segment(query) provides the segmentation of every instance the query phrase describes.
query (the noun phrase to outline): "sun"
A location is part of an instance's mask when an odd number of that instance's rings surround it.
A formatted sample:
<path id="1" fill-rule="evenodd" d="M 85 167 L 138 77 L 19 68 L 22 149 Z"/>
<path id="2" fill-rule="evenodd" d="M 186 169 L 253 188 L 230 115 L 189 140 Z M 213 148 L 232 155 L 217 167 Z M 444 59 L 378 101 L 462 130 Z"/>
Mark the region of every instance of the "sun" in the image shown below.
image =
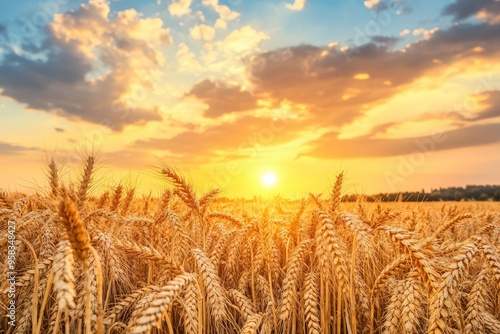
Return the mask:
<path id="1" fill-rule="evenodd" d="M 277 176 L 275 173 L 271 172 L 267 172 L 262 175 L 262 180 L 261 178 L 262 184 L 266 187 L 270 187 L 274 186 L 277 182 Z"/>

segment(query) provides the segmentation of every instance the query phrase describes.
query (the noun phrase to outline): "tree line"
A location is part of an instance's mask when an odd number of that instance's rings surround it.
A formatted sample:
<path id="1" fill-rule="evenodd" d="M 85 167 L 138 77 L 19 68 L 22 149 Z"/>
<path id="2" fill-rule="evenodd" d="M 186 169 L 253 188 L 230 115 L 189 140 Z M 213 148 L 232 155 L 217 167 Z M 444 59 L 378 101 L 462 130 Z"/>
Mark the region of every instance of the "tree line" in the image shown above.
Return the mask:
<path id="1" fill-rule="evenodd" d="M 429 192 L 427 192 L 423 189 L 419 192 L 384 193 L 369 196 L 363 195 L 352 194 L 343 196 L 343 200 L 347 202 L 355 202 L 362 196 L 369 202 L 373 202 L 377 201 L 388 202 L 402 201 L 406 202 L 411 201 L 479 201 L 500 201 L 500 185 L 468 185 L 465 187 L 452 187 L 433 189 Z"/>

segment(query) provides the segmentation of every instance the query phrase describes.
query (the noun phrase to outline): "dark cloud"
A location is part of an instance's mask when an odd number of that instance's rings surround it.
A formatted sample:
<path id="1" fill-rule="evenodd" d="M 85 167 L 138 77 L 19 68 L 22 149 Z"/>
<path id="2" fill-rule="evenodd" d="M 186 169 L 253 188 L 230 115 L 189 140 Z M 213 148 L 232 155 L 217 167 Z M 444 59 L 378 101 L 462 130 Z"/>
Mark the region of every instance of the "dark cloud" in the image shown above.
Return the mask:
<path id="1" fill-rule="evenodd" d="M 2 95 L 13 98 L 17 101 L 25 104 L 30 108 L 52 112 L 71 119 L 79 119 L 98 124 L 102 124 L 116 130 L 121 130 L 126 124 L 142 124 L 154 120 L 161 120 L 158 111 L 141 108 L 130 108 L 119 102 L 121 95 L 127 92 L 129 82 L 126 76 L 116 75 L 110 75 L 100 81 L 92 82 L 86 81 L 85 76 L 92 70 L 89 62 L 80 55 L 77 50 L 59 46 L 47 50 L 47 60 L 34 60 L 17 55 L 13 52 L 6 54 L 0 67 L 0 87 L 4 89 Z"/>
<path id="2" fill-rule="evenodd" d="M 401 39 L 397 37 L 381 36 L 374 36 L 370 39 L 375 43 L 377 43 L 383 45 L 392 46 L 398 42 Z"/>
<path id="3" fill-rule="evenodd" d="M 496 90 L 498 91 L 493 91 L 485 92 L 481 95 L 486 95 L 486 99 L 480 103 L 486 107 L 476 114 L 471 116 L 464 115 L 458 111 L 454 114 L 458 115 L 461 120 L 468 121 L 477 121 L 484 120 L 492 118 L 500 117 L 500 91 Z"/>
<path id="4" fill-rule="evenodd" d="M 317 140 L 311 143 L 312 149 L 299 156 L 311 156 L 324 159 L 332 159 L 376 157 L 381 157 L 410 154 L 416 152 L 422 152 L 435 151 L 489 144 L 493 143 L 500 142 L 500 124 L 488 124 L 484 125 L 476 125 L 445 132 L 432 136 L 396 139 L 373 139 L 369 137 L 363 137 L 343 140 L 338 138 L 339 133 L 331 132 L 326 134 Z"/>
<path id="5" fill-rule="evenodd" d="M 228 85 L 222 82 L 216 82 L 209 80 L 205 80 L 195 85 L 187 95 L 194 96 L 201 101 L 207 104 L 208 108 L 204 113 L 206 117 L 216 118 L 228 113 L 250 110 L 257 107 L 257 100 L 249 91 L 242 91 L 241 87 Z"/>
<path id="6" fill-rule="evenodd" d="M 456 21 L 467 19 L 467 18 L 477 14 L 483 10 L 488 12 L 500 14 L 500 2 L 493 0 L 456 0 L 455 2 L 445 7 L 442 14 L 453 16 Z"/>
<path id="7" fill-rule="evenodd" d="M 168 151 L 175 155 L 202 161 L 206 160 L 207 157 L 221 157 L 226 158 L 229 156 L 240 155 L 240 150 L 251 149 L 258 147 L 273 146 L 288 142 L 298 137 L 302 132 L 308 130 L 307 125 L 298 121 L 273 119 L 269 118 L 259 118 L 251 116 L 244 116 L 232 122 L 219 124 L 200 131 L 187 131 L 179 134 L 171 138 L 153 138 L 146 140 L 140 140 L 135 142 L 131 147 L 137 149 L 148 149 Z"/>
<path id="8" fill-rule="evenodd" d="M 371 7 L 371 9 L 375 11 L 375 12 L 379 12 L 385 10 L 387 10 L 389 8 L 389 4 L 385 1 L 381 1 Z"/>
<path id="9" fill-rule="evenodd" d="M 95 2 L 83 5 L 76 11 L 63 14 L 46 29 L 46 37 L 42 45 L 24 44 L 22 53 L 12 50 L 8 44 L 3 45 L 5 52 L 0 63 L 0 86 L 3 90 L 2 95 L 10 97 L 32 109 L 47 111 L 74 120 L 81 120 L 106 126 L 114 130 L 121 131 L 125 125 L 141 125 L 147 122 L 162 120 L 158 108 L 131 107 L 123 102 L 126 95 L 131 93 L 132 86 L 148 87 L 152 82 L 143 73 L 139 73 L 136 63 L 140 63 L 146 68 L 152 68 L 160 63 L 160 57 L 153 43 L 146 39 L 158 33 L 158 43 L 169 42 L 163 39 L 165 31 L 160 29 L 148 33 L 140 31 L 150 23 L 138 24 L 141 19 L 130 11 L 126 16 L 120 15 L 114 20 L 108 19 L 108 4 Z M 98 77 L 95 65 L 95 56 L 107 70 Z"/>
<path id="10" fill-rule="evenodd" d="M 260 54 L 250 60 L 248 68 L 255 92 L 280 101 L 286 100 L 305 105 L 318 125 L 341 125 L 351 122 L 369 109 L 408 89 L 408 85 L 426 75 L 431 76 L 438 75 L 455 63 L 467 59 L 496 59 L 500 53 L 500 25 L 491 25 L 485 24 L 463 24 L 453 27 L 446 31 L 437 31 L 428 39 L 417 42 L 403 52 L 391 49 L 386 45 L 370 43 L 357 47 L 353 46 L 343 53 L 335 49 L 304 45 L 280 49 Z M 483 51 L 477 53 L 472 50 L 478 47 Z M 347 56 L 351 62 L 346 61 Z"/>
<path id="11" fill-rule="evenodd" d="M 61 133 L 65 132 L 65 130 L 61 128 L 55 127 L 57 128 L 54 128 L 55 131 L 59 133 Z"/>
<path id="12" fill-rule="evenodd" d="M 390 129 L 399 124 L 400 123 L 394 122 L 388 122 L 390 123 L 385 123 L 378 125 L 371 129 L 370 134 L 370 136 L 373 136 L 382 134 L 386 134 Z"/>
<path id="13" fill-rule="evenodd" d="M 0 142 L 0 155 L 15 155 L 25 151 L 35 150 L 35 148 L 29 148 L 11 144 L 9 143 L 4 142 Z"/>
<path id="14" fill-rule="evenodd" d="M 378 3 L 374 5 L 371 9 L 378 13 L 386 10 L 403 15 L 411 13 L 413 9 L 411 5 L 411 1 L 407 0 L 383 0 Z"/>
<path id="15" fill-rule="evenodd" d="M 488 106 L 485 110 L 481 111 L 474 119 L 475 120 L 482 120 L 490 118 L 500 117 L 500 91 L 496 90 L 498 91 L 495 91 L 487 92 L 488 96 L 486 102 Z"/>

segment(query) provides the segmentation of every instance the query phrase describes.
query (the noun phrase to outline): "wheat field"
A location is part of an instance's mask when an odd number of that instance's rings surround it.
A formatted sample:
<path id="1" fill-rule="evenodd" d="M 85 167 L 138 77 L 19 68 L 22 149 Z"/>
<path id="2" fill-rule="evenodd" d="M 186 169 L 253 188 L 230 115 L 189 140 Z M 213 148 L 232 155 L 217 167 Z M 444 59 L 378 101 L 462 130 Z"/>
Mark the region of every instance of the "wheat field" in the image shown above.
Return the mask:
<path id="1" fill-rule="evenodd" d="M 339 174 L 330 192 L 321 196 L 313 194 L 299 201 L 257 199 L 252 201 L 218 199 L 218 189 L 200 194 L 175 170 L 165 165 L 157 170 L 166 191 L 159 197 L 137 195 L 135 188 L 118 185 L 96 196 L 89 190 L 97 188 L 94 178 L 96 159 L 90 155 L 84 161 L 78 182 L 63 184 L 56 163 L 48 163 L 48 191 L 30 195 L 2 192 L 0 196 L 0 226 L 4 232 L 9 224 L 15 223 L 15 281 L 16 327 L 9 326 L 9 318 L 3 315 L 0 327 L 4 333 L 256 333 L 500 333 L 500 210 L 496 203 L 346 203 L 342 202 L 343 174 Z M 2 251 L 1 308 L 8 315 L 9 291 L 7 251 Z M 3 232 L 0 240 L 1 250 L 7 250 L 10 239 Z"/>

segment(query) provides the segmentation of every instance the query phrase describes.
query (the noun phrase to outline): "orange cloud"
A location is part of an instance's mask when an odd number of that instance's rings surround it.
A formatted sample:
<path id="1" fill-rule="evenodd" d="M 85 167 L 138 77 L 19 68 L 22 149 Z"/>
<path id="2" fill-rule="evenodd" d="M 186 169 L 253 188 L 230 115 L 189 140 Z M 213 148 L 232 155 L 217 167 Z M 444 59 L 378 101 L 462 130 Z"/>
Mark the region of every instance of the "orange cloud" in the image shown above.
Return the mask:
<path id="1" fill-rule="evenodd" d="M 208 80 L 204 80 L 194 86 L 188 94 L 190 96 L 194 96 L 201 101 L 207 104 L 208 106 L 204 113 L 206 117 L 218 117 L 230 113 L 251 110 L 257 108 L 257 99 L 247 91 L 243 91 L 239 86 L 230 85 L 220 82 L 215 82 Z"/>
<path id="2" fill-rule="evenodd" d="M 370 75 L 367 73 L 359 73 L 354 75 L 354 79 L 359 80 L 366 80 L 370 78 Z"/>
<path id="3" fill-rule="evenodd" d="M 232 121 L 219 124 L 200 129 L 185 131 L 171 138 L 152 138 L 135 142 L 132 148 L 158 150 L 167 151 L 176 156 L 198 162 L 207 162 L 209 158 L 225 160 L 229 156 L 244 158 L 263 147 L 275 146 L 289 142 L 308 129 L 307 125 L 297 120 L 268 118 L 264 117 L 245 116 Z"/>
<path id="4" fill-rule="evenodd" d="M 457 148 L 489 144 L 500 142 L 500 123 L 477 125 L 444 132 L 429 136 L 410 138 L 386 139 L 375 139 L 368 136 L 349 139 L 338 139 L 339 133 L 331 132 L 310 143 L 312 148 L 298 156 L 310 156 L 325 159 L 340 159 L 404 155 L 414 153 L 421 153 L 428 155 L 435 151 L 447 150 Z"/>

